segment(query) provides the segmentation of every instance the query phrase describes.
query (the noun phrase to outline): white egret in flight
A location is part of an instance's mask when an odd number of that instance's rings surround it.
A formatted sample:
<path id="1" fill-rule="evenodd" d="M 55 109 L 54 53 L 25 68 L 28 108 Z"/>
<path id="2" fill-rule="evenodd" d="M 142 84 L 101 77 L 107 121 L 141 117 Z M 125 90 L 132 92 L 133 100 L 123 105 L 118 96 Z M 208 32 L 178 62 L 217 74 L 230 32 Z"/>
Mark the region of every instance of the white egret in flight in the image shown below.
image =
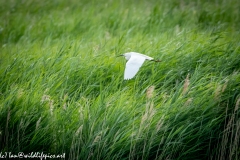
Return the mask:
<path id="1" fill-rule="evenodd" d="M 135 76 L 139 69 L 141 67 L 145 60 L 155 61 L 156 62 L 160 62 L 160 60 L 154 60 L 154 58 L 147 56 L 146 55 L 135 52 L 130 52 L 126 53 L 119 56 L 124 56 L 126 60 L 128 60 L 126 64 L 124 75 L 124 80 L 128 80 L 133 78 Z"/>

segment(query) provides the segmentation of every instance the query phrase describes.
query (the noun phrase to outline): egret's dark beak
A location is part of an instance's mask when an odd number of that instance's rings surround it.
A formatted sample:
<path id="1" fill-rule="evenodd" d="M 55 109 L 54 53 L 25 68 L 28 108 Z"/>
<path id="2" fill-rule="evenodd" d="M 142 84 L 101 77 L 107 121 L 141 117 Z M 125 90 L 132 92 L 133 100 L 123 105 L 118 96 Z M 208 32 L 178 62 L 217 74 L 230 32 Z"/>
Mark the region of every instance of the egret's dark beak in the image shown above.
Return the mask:
<path id="1" fill-rule="evenodd" d="M 117 57 L 124 56 L 122 53 L 121 55 L 117 55 Z"/>

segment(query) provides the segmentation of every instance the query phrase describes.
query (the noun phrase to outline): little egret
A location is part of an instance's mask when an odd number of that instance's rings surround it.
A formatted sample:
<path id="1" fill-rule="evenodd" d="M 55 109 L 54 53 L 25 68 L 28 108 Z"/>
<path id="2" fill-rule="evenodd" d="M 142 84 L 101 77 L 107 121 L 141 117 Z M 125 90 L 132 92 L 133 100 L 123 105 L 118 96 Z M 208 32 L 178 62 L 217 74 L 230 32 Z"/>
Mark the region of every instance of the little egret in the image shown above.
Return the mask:
<path id="1" fill-rule="evenodd" d="M 154 58 L 147 56 L 146 55 L 135 52 L 130 52 L 126 53 L 118 56 L 124 56 L 126 60 L 128 60 L 126 64 L 124 75 L 124 80 L 128 80 L 133 78 L 135 76 L 139 69 L 141 67 L 145 60 L 155 61 L 156 62 L 160 62 L 160 60 L 154 60 Z"/>

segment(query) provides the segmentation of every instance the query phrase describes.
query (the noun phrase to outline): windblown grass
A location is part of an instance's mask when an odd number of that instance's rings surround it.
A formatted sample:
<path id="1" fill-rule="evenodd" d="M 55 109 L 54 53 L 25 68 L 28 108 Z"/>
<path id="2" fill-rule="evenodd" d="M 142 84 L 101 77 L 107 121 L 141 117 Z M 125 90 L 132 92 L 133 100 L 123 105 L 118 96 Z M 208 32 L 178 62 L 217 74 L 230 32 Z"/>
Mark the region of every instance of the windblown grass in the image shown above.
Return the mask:
<path id="1" fill-rule="evenodd" d="M 134 1 L 65 1 L 2 0 L 0 6 L 0 80 L 0 152 L 24 153 L 35 152 L 41 152 L 55 154 L 66 153 L 66 159 L 194 159 L 229 159 L 236 160 L 240 158 L 240 149 L 239 145 L 240 125 L 239 111 L 240 99 L 240 47 L 240 38 L 239 34 L 240 22 L 240 2 L 236 0 L 207 1 L 201 0 L 195 2 L 189 1 Z M 145 62 L 135 78 L 128 81 L 123 80 L 125 60 L 115 56 L 130 51 L 135 51 L 146 54 L 162 61 L 161 63 Z"/>

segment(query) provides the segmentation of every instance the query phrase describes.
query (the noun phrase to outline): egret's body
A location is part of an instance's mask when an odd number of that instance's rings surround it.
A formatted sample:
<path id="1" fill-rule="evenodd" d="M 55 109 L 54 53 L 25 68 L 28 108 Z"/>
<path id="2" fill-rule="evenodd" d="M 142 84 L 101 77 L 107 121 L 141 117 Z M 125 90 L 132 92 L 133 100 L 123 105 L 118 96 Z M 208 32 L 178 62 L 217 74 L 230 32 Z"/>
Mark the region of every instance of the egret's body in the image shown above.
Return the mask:
<path id="1" fill-rule="evenodd" d="M 156 62 L 160 62 L 161 61 L 154 60 L 154 58 L 147 56 L 146 55 L 135 52 L 130 52 L 123 54 L 120 56 L 124 56 L 127 61 L 124 73 L 124 80 L 127 80 L 133 78 L 135 76 L 139 69 L 141 67 L 145 60 L 156 61 Z"/>

